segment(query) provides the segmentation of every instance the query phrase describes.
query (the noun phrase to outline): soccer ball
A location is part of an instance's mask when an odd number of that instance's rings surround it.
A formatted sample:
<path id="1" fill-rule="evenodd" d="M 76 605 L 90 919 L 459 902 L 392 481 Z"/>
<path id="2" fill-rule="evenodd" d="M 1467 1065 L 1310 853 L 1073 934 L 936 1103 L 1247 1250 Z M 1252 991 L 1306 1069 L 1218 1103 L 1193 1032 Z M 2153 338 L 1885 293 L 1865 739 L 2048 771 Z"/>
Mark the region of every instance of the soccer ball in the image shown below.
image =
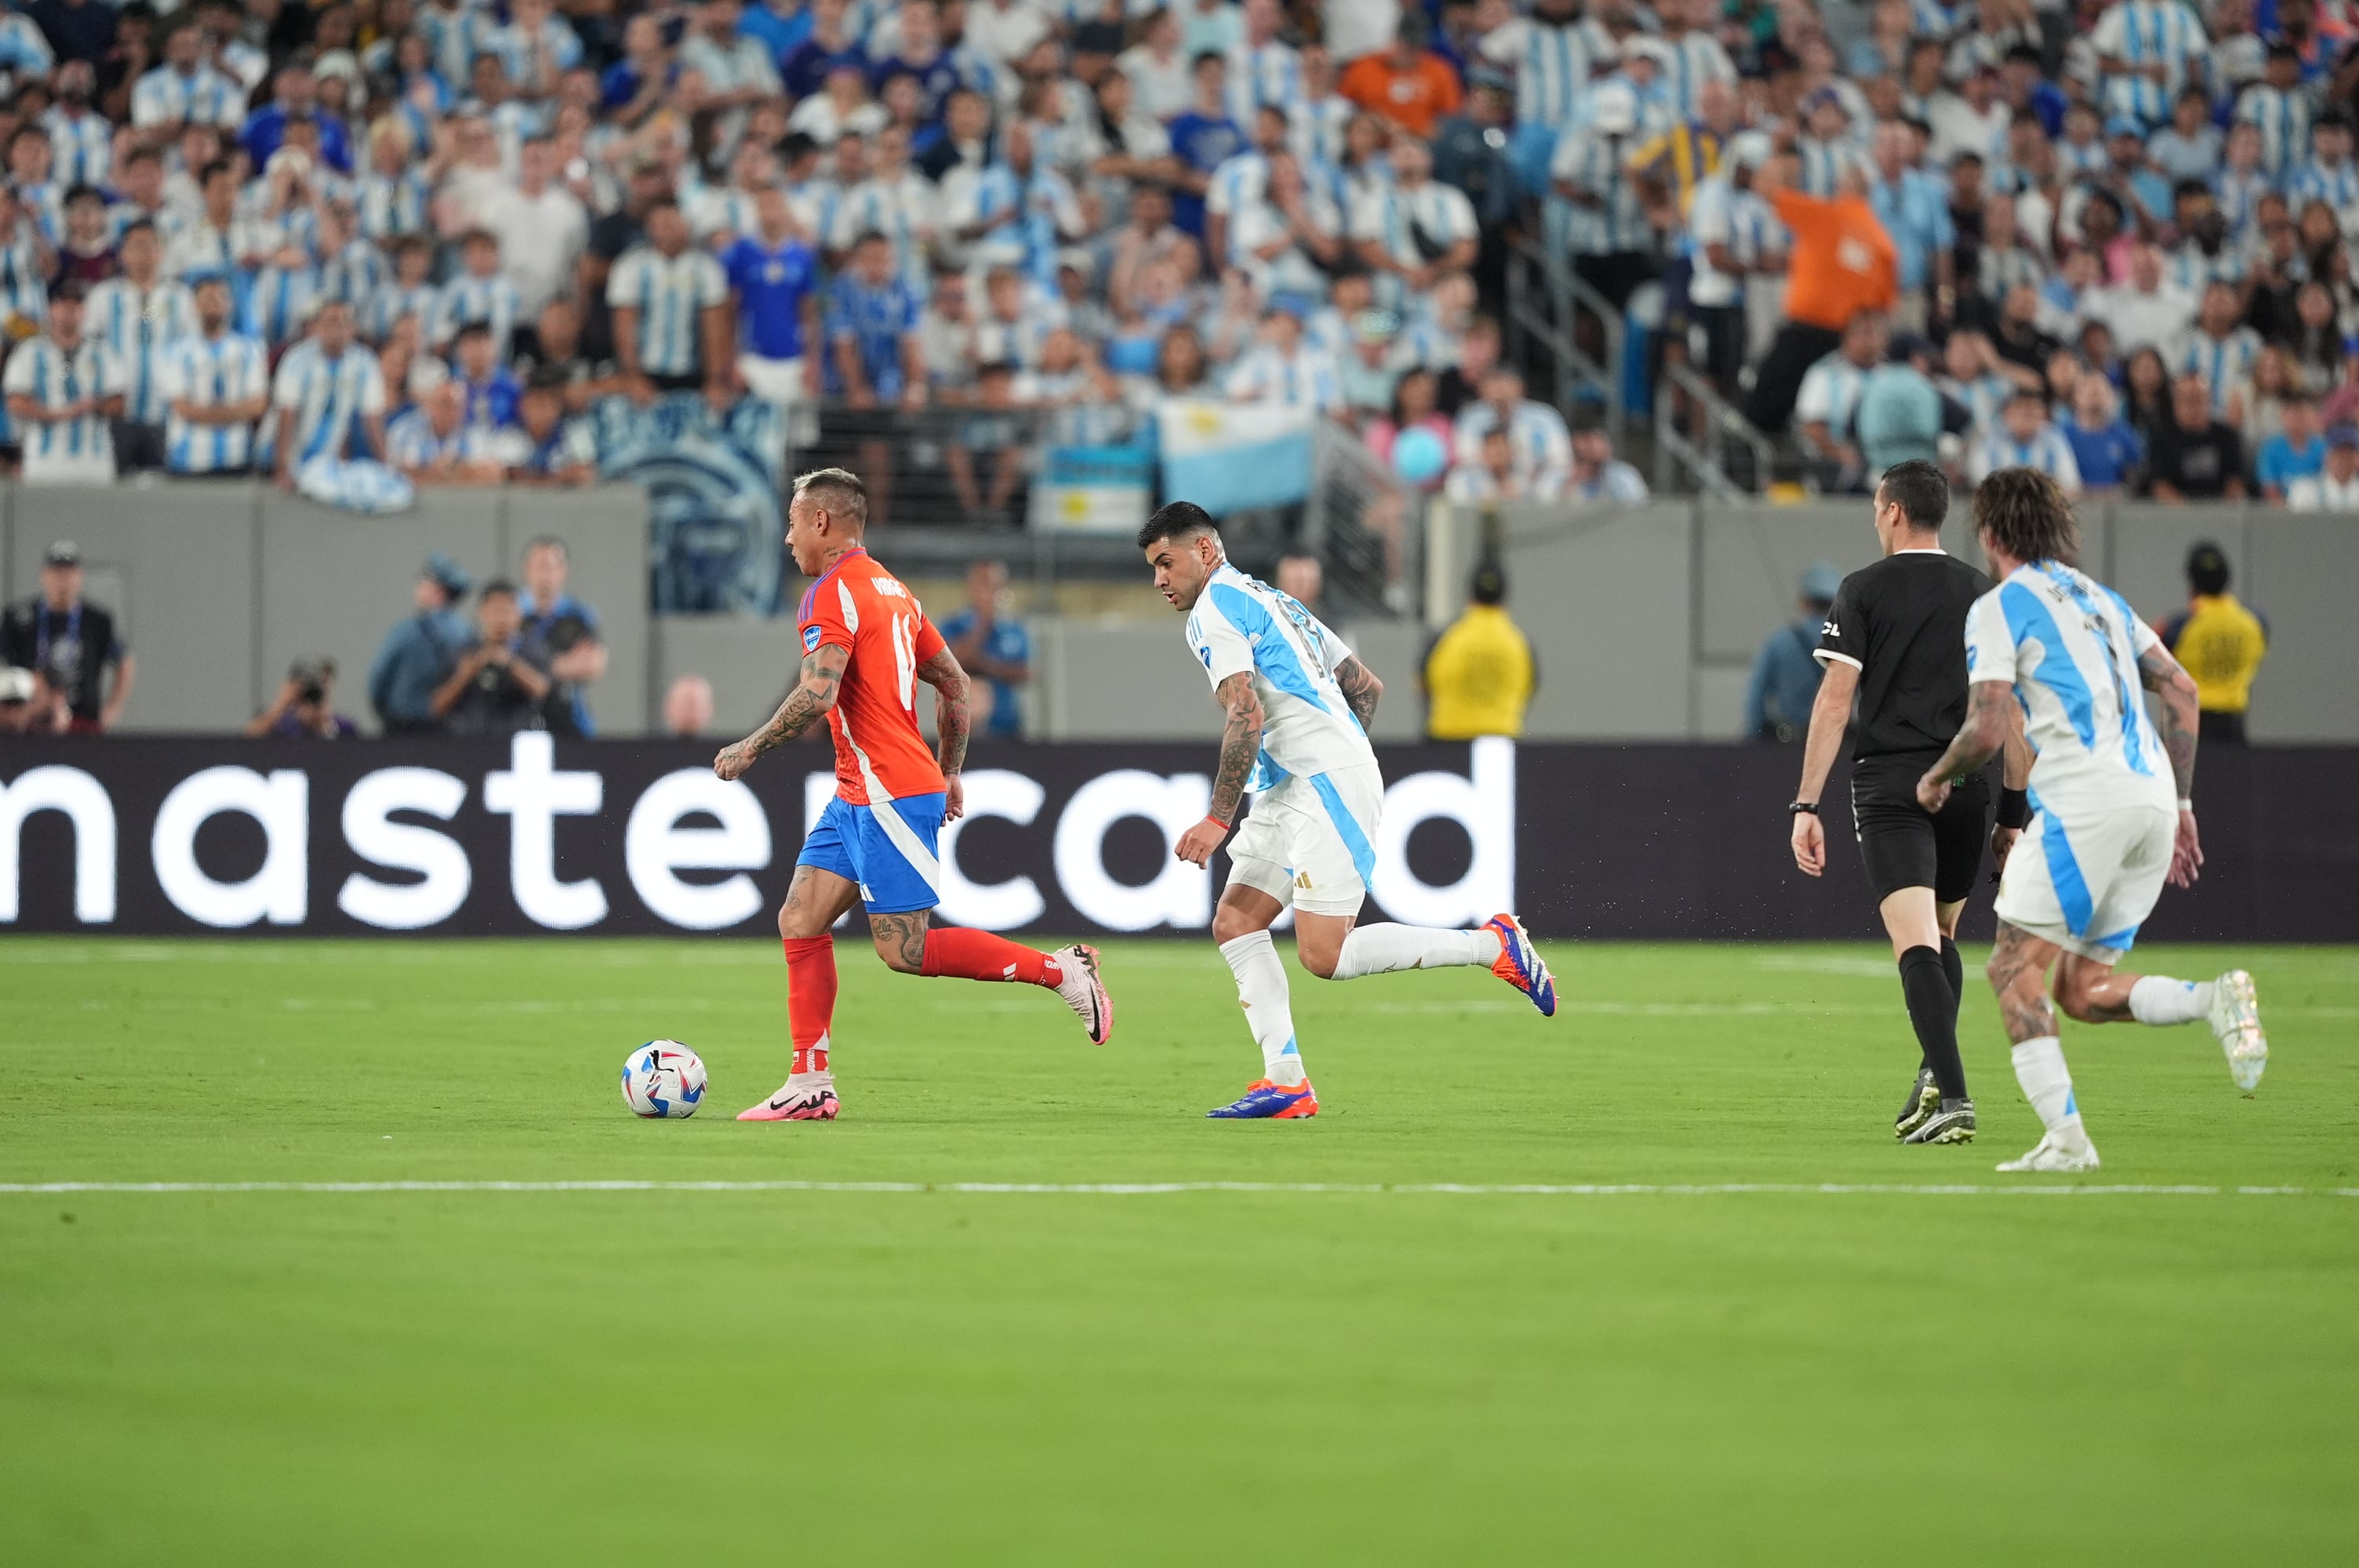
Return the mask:
<path id="1" fill-rule="evenodd" d="M 651 1119 L 689 1117 L 695 1112 L 705 1091 L 707 1076 L 704 1065 L 695 1053 L 677 1041 L 660 1040 L 647 1043 L 631 1052 L 621 1074 L 621 1092 L 626 1104 L 636 1116 Z"/>

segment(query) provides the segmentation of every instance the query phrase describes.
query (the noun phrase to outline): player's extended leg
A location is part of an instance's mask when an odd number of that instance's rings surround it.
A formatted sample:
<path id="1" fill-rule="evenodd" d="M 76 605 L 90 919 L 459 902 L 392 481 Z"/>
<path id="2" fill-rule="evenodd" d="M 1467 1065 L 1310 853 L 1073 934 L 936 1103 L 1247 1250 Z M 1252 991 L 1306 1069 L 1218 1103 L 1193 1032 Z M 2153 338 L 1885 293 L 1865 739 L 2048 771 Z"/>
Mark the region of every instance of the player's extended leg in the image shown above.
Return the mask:
<path id="1" fill-rule="evenodd" d="M 840 1109 L 829 1061 L 829 1033 L 838 985 L 831 928 L 859 897 L 856 882 L 807 862 L 797 866 L 777 921 L 789 976 L 788 1012 L 793 1049 L 790 1075 L 777 1092 L 739 1114 L 737 1119 L 754 1121 L 833 1119 Z"/>
<path id="2" fill-rule="evenodd" d="M 2267 1064 L 2267 1044 L 2259 1022 L 2256 989 L 2248 972 L 2233 969 L 2210 981 L 2187 981 L 2162 976 L 2124 974 L 2094 959 L 2069 953 L 2064 954 L 2054 979 L 2055 1003 L 2068 1015 L 2085 1022 L 2135 1022 L 2158 1027 L 2207 1022 L 2221 1045 L 2236 1086 L 2248 1095 L 2256 1089 Z"/>
<path id="3" fill-rule="evenodd" d="M 1264 1074 L 1237 1101 L 1206 1114 L 1221 1119 L 1304 1119 L 1317 1114 L 1318 1101 L 1305 1072 L 1296 1041 L 1288 980 L 1268 929 L 1286 907 L 1273 893 L 1236 880 L 1234 873 L 1213 914 L 1213 936 L 1236 981 L 1239 1002 L 1264 1060 Z"/>
<path id="4" fill-rule="evenodd" d="M 893 970 L 931 978 L 958 978 L 980 981 L 1031 984 L 1056 991 L 1082 1021 L 1093 1044 L 1104 1044 L 1111 1036 L 1113 1007 L 1100 978 L 1096 949 L 1076 943 L 1046 954 L 986 931 L 962 927 L 931 928 L 929 910 L 896 913 L 869 912 L 872 937 L 879 955 Z"/>
<path id="5" fill-rule="evenodd" d="M 2047 1130 L 2040 1142 L 2025 1155 L 1996 1167 L 2003 1172 L 2071 1173 L 2095 1168 L 2100 1159 L 2083 1127 L 2059 1039 L 2055 1014 L 2047 993 L 2047 975 L 2062 950 L 2056 945 L 2028 934 L 2001 919 L 1987 970 L 2012 1046 L 2013 1065 L 2021 1088 Z"/>
<path id="6" fill-rule="evenodd" d="M 1373 974 L 1451 967 L 1485 967 L 1524 993 L 1544 1015 L 1553 1016 L 1556 999 L 1552 977 L 1514 914 L 1502 913 L 1480 926 L 1469 929 L 1424 928 L 1388 923 L 1357 925 L 1355 917 L 1318 914 L 1297 908 L 1297 949 L 1306 970 L 1321 978 L 1345 981 Z"/>
<path id="7" fill-rule="evenodd" d="M 1899 888 L 1882 900 L 1878 910 L 1892 944 L 1910 1021 L 1920 1047 L 1920 1072 L 1895 1130 L 1897 1137 L 1913 1143 L 1972 1141 L 1976 1125 L 1955 1033 L 1960 1000 L 1943 960 L 1944 913 L 1930 885 Z M 1948 928 L 1953 932 L 1960 904 L 1951 908 Z"/>

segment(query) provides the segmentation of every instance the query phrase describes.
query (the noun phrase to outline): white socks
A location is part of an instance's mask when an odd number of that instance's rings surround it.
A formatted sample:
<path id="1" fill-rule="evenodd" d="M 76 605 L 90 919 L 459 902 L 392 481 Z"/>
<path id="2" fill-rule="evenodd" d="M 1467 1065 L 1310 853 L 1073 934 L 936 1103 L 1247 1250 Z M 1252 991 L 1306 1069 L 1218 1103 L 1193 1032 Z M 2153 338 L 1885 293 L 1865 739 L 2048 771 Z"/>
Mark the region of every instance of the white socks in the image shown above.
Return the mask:
<path id="1" fill-rule="evenodd" d="M 1305 1082 L 1305 1073 L 1296 1045 L 1286 973 L 1268 930 L 1249 933 L 1219 946 L 1235 977 L 1239 1000 L 1264 1059 L 1266 1076 L 1272 1083 L 1289 1087 Z"/>
<path id="2" fill-rule="evenodd" d="M 2147 1025 L 2174 1025 L 2203 1021 L 2208 1017 L 2212 998 L 2213 982 L 2189 982 L 2160 976 L 2145 976 L 2135 982 L 2130 989 L 2129 1005 L 2134 1020 Z"/>
<path id="3" fill-rule="evenodd" d="M 1356 926 L 1345 936 L 1332 978 L 1343 981 L 1368 975 L 1410 969 L 1478 966 L 1487 968 L 1495 963 L 1502 950 L 1499 935 L 1487 929 L 1447 930 L 1387 924 Z"/>
<path id="4" fill-rule="evenodd" d="M 2042 1036 L 2013 1045 L 2012 1063 L 2025 1096 L 2049 1132 L 2069 1132 L 2072 1139 L 2084 1140 L 2070 1075 L 2057 1036 Z"/>

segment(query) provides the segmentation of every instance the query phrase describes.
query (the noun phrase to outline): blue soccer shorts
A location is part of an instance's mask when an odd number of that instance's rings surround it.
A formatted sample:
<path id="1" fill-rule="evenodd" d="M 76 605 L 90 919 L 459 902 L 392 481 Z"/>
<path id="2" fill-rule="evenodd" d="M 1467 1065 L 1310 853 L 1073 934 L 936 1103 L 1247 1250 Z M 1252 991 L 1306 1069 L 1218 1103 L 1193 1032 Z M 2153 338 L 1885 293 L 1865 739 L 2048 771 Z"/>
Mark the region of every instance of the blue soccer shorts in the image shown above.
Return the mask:
<path id="1" fill-rule="evenodd" d="M 932 909 L 939 902 L 940 866 L 937 846 L 946 807 L 946 794 L 935 793 L 899 799 L 879 806 L 856 805 L 833 797 L 805 839 L 796 860 L 857 883 L 865 909 L 874 914 L 899 914 Z"/>

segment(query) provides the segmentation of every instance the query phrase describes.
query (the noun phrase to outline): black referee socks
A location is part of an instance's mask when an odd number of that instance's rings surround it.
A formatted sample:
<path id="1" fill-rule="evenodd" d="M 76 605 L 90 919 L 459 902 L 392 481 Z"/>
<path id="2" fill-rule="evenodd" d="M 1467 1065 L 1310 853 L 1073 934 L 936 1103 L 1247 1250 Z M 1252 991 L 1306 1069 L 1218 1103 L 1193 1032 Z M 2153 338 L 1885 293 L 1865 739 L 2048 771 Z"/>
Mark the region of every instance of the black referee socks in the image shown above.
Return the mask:
<path id="1" fill-rule="evenodd" d="M 1940 956 L 1942 967 L 1952 993 L 1951 1018 L 1953 1033 L 1963 989 L 1963 967 L 1962 956 L 1953 939 L 1945 935 L 1940 940 Z"/>
<path id="2" fill-rule="evenodd" d="M 1959 993 L 1952 982 L 1941 950 L 1920 945 L 1904 952 L 1898 963 L 1905 1000 L 1925 1059 L 1945 1100 L 1968 1098 L 1956 1036 Z"/>

